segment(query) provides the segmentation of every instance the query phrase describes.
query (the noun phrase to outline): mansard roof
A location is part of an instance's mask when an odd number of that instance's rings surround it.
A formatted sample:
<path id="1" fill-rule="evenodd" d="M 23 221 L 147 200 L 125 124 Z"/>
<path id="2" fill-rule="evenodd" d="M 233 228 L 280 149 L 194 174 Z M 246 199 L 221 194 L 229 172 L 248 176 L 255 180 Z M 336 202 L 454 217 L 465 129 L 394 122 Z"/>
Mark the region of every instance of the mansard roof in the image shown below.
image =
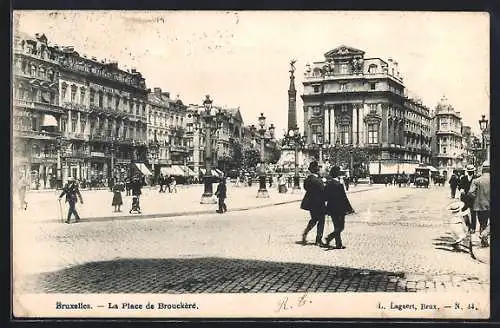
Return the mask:
<path id="1" fill-rule="evenodd" d="M 366 53 L 364 51 L 351 47 L 344 45 L 342 45 L 338 47 L 329 51 L 324 54 L 325 58 L 329 58 L 341 56 L 353 56 L 357 55 L 362 56 Z"/>

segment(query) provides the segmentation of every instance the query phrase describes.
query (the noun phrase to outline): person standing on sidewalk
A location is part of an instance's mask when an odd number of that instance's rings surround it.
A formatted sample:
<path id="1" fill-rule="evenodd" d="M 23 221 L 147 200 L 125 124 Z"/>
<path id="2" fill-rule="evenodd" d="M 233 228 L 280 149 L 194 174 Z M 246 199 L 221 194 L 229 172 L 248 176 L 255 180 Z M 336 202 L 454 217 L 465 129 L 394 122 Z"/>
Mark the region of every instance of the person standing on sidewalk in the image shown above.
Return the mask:
<path id="1" fill-rule="evenodd" d="M 325 201 L 324 186 L 323 182 L 319 176 L 319 167 L 318 162 L 314 161 L 309 164 L 309 170 L 311 174 L 305 179 L 303 185 L 306 192 L 300 206 L 301 209 L 309 211 L 311 219 L 309 221 L 302 235 L 302 239 L 300 243 L 303 245 L 307 245 L 307 234 L 317 225 L 316 241 L 315 243 L 318 247 L 323 245 L 322 241 L 325 218 Z"/>
<path id="2" fill-rule="evenodd" d="M 26 201 L 26 193 L 28 184 L 24 174 L 22 171 L 19 175 L 19 178 L 17 182 L 17 186 L 19 201 L 19 208 L 22 210 L 26 210 L 27 208 L 28 203 Z"/>
<path id="3" fill-rule="evenodd" d="M 75 222 L 79 222 L 80 218 L 77 212 L 76 208 L 76 204 L 79 198 L 82 205 L 84 203 L 80 192 L 78 186 L 73 177 L 69 177 L 67 183 L 64 187 L 63 190 L 59 196 L 59 201 L 66 194 L 66 202 L 68 202 L 69 206 L 66 223 L 69 224 L 72 213 L 75 217 Z"/>
<path id="4" fill-rule="evenodd" d="M 455 198 L 456 192 L 456 190 L 458 186 L 459 181 L 456 174 L 455 175 L 455 171 L 451 176 L 449 181 L 451 192 L 451 197 L 452 199 Z"/>
<path id="5" fill-rule="evenodd" d="M 326 207 L 326 212 L 332 219 L 334 231 L 326 237 L 326 243 L 323 247 L 329 247 L 330 242 L 335 238 L 335 249 L 345 249 L 345 246 L 342 244 L 341 233 L 344 229 L 345 225 L 345 216 L 354 212 L 354 211 L 347 197 L 345 188 L 339 178 L 340 172 L 340 168 L 337 166 L 333 166 L 330 171 L 330 176 L 331 178 L 328 182 L 325 189 L 325 196 L 327 204 Z"/>
<path id="6" fill-rule="evenodd" d="M 121 194 L 124 189 L 124 185 L 122 181 L 120 180 L 113 185 L 113 193 L 112 206 L 114 206 L 115 207 L 114 212 L 121 212 L 120 208 L 123 203 L 122 194 Z"/>
<path id="7" fill-rule="evenodd" d="M 223 177 L 221 177 L 215 193 L 215 195 L 218 199 L 218 209 L 216 212 L 221 214 L 227 212 L 227 207 L 225 203 L 225 200 L 227 196 L 227 192 L 226 179 Z"/>
<path id="8" fill-rule="evenodd" d="M 482 175 L 472 181 L 468 194 L 474 199 L 472 207 L 472 211 L 476 211 L 477 218 L 479 222 L 480 228 L 479 228 L 481 243 L 482 247 L 489 247 L 488 238 L 488 222 L 490 219 L 490 169 L 489 160 L 483 164 L 482 171 Z"/>

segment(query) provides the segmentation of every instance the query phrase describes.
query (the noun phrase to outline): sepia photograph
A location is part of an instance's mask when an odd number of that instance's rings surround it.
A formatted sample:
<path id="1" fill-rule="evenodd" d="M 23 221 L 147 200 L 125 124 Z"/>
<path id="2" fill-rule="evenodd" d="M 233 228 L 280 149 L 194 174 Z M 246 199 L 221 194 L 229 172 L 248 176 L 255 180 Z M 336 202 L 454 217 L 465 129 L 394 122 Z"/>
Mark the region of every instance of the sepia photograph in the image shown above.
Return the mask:
<path id="1" fill-rule="evenodd" d="M 490 318 L 490 18 L 487 12 L 323 11 L 205 11 L 13 10 L 11 51 L 12 59 L 11 153 L 12 305 L 14 318 L 331 318 L 484 319 Z"/>

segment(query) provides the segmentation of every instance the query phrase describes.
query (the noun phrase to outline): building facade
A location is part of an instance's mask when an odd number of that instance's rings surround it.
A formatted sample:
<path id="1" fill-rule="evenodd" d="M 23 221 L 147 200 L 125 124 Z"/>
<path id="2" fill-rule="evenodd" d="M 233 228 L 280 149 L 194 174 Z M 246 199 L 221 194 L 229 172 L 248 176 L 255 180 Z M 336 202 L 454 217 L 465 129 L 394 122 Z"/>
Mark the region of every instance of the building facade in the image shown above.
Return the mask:
<path id="1" fill-rule="evenodd" d="M 306 65 L 303 99 L 304 107 L 304 132 L 308 145 L 323 144 L 326 150 L 337 147 L 345 147 L 355 151 L 359 149 L 368 154 L 370 174 L 392 174 L 412 171 L 422 161 L 428 161 L 430 157 L 431 132 L 430 130 L 431 120 L 427 109 L 416 101 L 405 97 L 405 86 L 396 61 L 390 59 L 386 61 L 379 58 L 367 58 L 364 51 L 346 46 L 341 46 L 325 53 L 323 61 Z"/>
<path id="2" fill-rule="evenodd" d="M 17 37 L 14 54 L 15 66 L 14 109 L 15 127 L 22 141 L 15 143 L 17 148 L 29 149 L 28 158 L 22 159 L 31 172 L 32 180 L 44 181 L 43 188 L 64 184 L 68 177 L 103 184 L 113 176 L 132 174 L 133 169 L 148 174 L 145 164 L 147 152 L 146 136 L 147 128 L 146 107 L 148 91 L 141 73 L 133 69 L 126 71 L 119 68 L 117 62 L 99 61 L 94 57 L 89 58 L 76 52 L 73 48 L 50 45 L 44 35 L 36 35 L 35 39 Z M 30 135 L 37 137 L 23 137 L 28 126 Z"/>
<path id="3" fill-rule="evenodd" d="M 461 114 L 450 105 L 444 96 L 437 105 L 433 114 L 433 123 L 435 134 L 435 142 L 433 146 L 433 152 L 434 164 L 439 171 L 444 175 L 450 175 L 454 169 L 462 169 L 464 156 L 463 152 L 462 121 Z"/>
<path id="4" fill-rule="evenodd" d="M 181 175 L 178 166 L 185 166 L 189 156 L 189 151 L 187 146 L 186 125 L 186 118 L 187 108 L 179 98 L 171 100 L 169 92 L 163 92 L 161 88 L 155 88 L 148 96 L 147 117 L 148 115 L 148 165 L 154 172 L 156 177 L 160 172 L 166 175 Z M 169 169 L 173 167 L 178 170 L 175 172 Z"/>
<path id="5" fill-rule="evenodd" d="M 37 34 L 34 38 L 16 31 L 13 43 L 13 79 L 12 83 L 13 95 L 13 165 L 15 174 L 22 173 L 26 178 L 30 189 L 42 189 L 55 188 L 60 184 L 61 172 L 60 152 L 62 144 L 62 135 L 59 124 L 64 113 L 63 109 L 59 105 L 59 83 L 60 65 L 55 50 L 47 44 L 47 38 L 43 35 Z"/>
<path id="6" fill-rule="evenodd" d="M 212 168 L 216 168 L 221 172 L 226 172 L 232 165 L 234 153 L 234 144 L 241 142 L 243 121 L 239 108 L 225 108 L 213 106 L 212 110 L 218 121 L 217 129 L 212 130 L 211 145 L 212 154 L 211 159 Z M 191 170 L 201 177 L 205 168 L 205 144 L 206 140 L 205 129 L 205 123 L 200 115 L 205 109 L 202 105 L 196 105 L 192 104 L 187 108 L 186 141 L 189 153 L 187 165 Z"/>

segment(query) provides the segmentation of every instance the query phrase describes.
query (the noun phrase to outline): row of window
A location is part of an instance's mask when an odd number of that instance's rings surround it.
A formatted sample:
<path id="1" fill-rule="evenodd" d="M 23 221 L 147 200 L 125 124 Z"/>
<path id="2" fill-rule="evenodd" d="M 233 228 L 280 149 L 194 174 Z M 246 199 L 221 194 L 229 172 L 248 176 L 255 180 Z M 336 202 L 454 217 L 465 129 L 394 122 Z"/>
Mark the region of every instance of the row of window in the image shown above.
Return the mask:
<path id="1" fill-rule="evenodd" d="M 352 130 L 350 125 L 340 125 L 338 129 L 337 136 L 340 143 L 344 145 L 351 144 L 352 140 L 351 133 L 352 135 Z M 368 144 L 379 144 L 379 125 L 374 123 L 367 125 L 368 139 Z M 311 125 L 311 130 L 313 142 L 317 141 L 319 136 L 321 135 L 322 127 L 319 125 Z"/>
<path id="2" fill-rule="evenodd" d="M 24 86 L 20 86 L 19 88 L 14 89 L 14 97 L 17 99 L 29 101 L 39 102 L 57 105 L 56 97 L 56 93 L 51 91 L 43 90 L 34 87 L 28 88 Z"/>
<path id="3" fill-rule="evenodd" d="M 351 88 L 349 84 L 347 83 L 339 83 L 339 91 L 357 91 L 357 87 L 356 89 Z M 314 94 L 315 93 L 323 92 L 322 91 L 322 86 L 318 85 L 313 85 Z M 369 90 L 376 90 L 377 88 L 377 83 L 373 82 L 368 84 L 369 88 Z"/>
<path id="4" fill-rule="evenodd" d="M 54 82 L 57 80 L 57 73 L 51 68 L 46 68 L 45 66 L 36 64 L 25 60 L 16 61 L 19 69 L 20 67 L 21 72 L 26 75 L 29 75 L 34 78 L 47 79 Z"/>
<path id="5" fill-rule="evenodd" d="M 114 108 L 115 110 L 128 111 L 128 113 L 140 116 L 146 116 L 146 104 L 135 102 L 125 97 L 121 97 L 118 95 L 107 94 L 106 97 L 102 91 L 96 91 L 90 88 L 89 97 L 89 101 L 90 105 L 94 105 L 100 108 Z M 63 102 L 69 101 L 73 103 L 85 104 L 87 92 L 85 87 L 80 87 L 80 91 L 78 94 L 78 87 L 74 85 L 71 85 L 68 98 L 68 88 L 64 84 L 61 88 L 61 96 Z M 77 94 L 80 95 L 79 96 L 77 101 Z M 106 99 L 106 105 L 104 102 Z"/>

